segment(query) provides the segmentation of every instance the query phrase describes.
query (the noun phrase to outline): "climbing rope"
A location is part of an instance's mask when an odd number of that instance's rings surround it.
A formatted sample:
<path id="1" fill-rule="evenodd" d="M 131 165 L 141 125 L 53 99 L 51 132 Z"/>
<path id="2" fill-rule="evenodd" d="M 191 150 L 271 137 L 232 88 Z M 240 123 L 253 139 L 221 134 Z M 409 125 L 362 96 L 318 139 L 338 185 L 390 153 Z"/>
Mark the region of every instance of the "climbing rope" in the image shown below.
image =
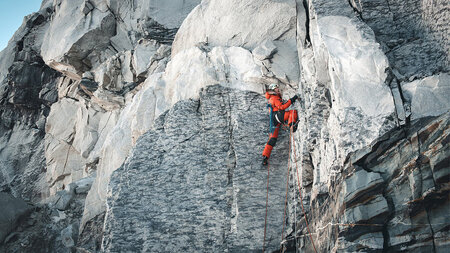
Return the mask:
<path id="1" fill-rule="evenodd" d="M 286 218 L 287 202 L 289 179 L 291 156 L 290 158 L 291 150 L 291 143 L 293 144 L 294 150 L 293 150 L 296 155 L 295 143 L 295 139 L 293 135 L 293 128 L 292 126 L 288 128 L 290 130 L 289 139 L 289 150 L 287 180 L 286 189 L 285 206 L 283 218 L 283 225 L 281 239 L 282 244 L 284 240 L 285 218 Z M 298 170 L 298 167 L 296 159 L 294 157 L 296 168 L 297 179 L 297 183 L 299 190 L 299 194 L 301 206 L 304 215 L 307 228 L 309 236 L 313 246 L 315 253 L 317 252 L 312 236 L 307 219 L 306 213 L 304 209 L 302 197 L 301 193 L 301 189 Z M 264 235 L 262 252 L 265 253 L 265 246 L 266 234 L 267 224 L 268 204 L 269 188 L 270 166 L 269 161 L 267 165 L 268 169 L 267 183 L 266 198 L 266 210 L 265 214 Z M 284 123 L 282 126 L 285 127 Z"/>
<path id="2" fill-rule="evenodd" d="M 285 204 L 284 209 L 283 222 L 281 238 L 281 242 L 283 242 L 284 238 L 284 233 L 286 221 L 286 215 L 288 196 L 289 178 L 290 178 L 289 176 L 291 164 L 290 165 L 291 159 L 290 160 L 291 148 L 291 135 L 290 133 L 289 140 L 289 157 L 288 155 L 289 161 L 288 159 L 287 177 L 286 189 Z M 289 132 L 292 132 L 292 128 L 291 131 Z"/>
<path id="3" fill-rule="evenodd" d="M 301 191 L 301 182 L 300 184 L 298 169 L 297 161 L 296 158 L 294 162 L 296 166 L 297 176 L 297 183 L 299 191 L 299 197 L 301 205 L 302 210 L 304 215 L 305 221 L 310 239 L 314 249 L 315 253 L 317 253 L 317 252 L 312 235 L 311 234 L 307 218 L 306 213 L 304 209 L 302 196 Z M 294 154 L 296 154 L 295 141 L 294 143 Z"/>
<path id="4" fill-rule="evenodd" d="M 263 245 L 262 252 L 264 253 L 265 249 L 266 230 L 267 226 L 267 222 L 268 206 L 268 204 L 269 189 L 269 185 L 270 167 L 270 162 L 268 161 L 267 167 L 268 167 L 267 184 L 266 202 L 265 220 L 264 229 L 264 234 Z"/>

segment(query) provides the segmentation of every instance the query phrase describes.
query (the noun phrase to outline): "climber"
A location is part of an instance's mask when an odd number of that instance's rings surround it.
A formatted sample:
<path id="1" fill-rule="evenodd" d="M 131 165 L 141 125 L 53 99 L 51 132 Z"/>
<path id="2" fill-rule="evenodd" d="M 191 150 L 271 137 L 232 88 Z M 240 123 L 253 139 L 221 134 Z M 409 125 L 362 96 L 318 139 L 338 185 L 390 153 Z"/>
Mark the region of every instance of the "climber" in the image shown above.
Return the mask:
<path id="1" fill-rule="evenodd" d="M 292 128 L 293 132 L 297 131 L 298 121 L 298 115 L 296 110 L 291 110 L 285 111 L 289 106 L 295 102 L 298 97 L 297 95 L 291 98 L 285 103 L 283 103 L 281 96 L 280 90 L 278 84 L 269 84 L 269 88 L 265 95 L 269 102 L 268 107 L 270 107 L 270 128 L 269 139 L 264 149 L 263 154 L 263 165 L 267 165 L 271 152 L 277 141 L 280 126 L 287 121 L 290 128 Z"/>

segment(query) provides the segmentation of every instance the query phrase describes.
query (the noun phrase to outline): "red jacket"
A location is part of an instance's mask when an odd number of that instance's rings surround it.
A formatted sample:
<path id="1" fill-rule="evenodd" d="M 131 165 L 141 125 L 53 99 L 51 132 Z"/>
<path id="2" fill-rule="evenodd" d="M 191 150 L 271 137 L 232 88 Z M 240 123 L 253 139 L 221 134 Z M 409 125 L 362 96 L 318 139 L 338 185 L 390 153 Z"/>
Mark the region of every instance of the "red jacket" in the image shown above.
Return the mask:
<path id="1" fill-rule="evenodd" d="M 265 94 L 266 98 L 268 99 L 270 104 L 272 105 L 273 111 L 279 111 L 287 109 L 291 104 L 291 100 L 289 100 L 285 103 L 283 104 L 280 94 L 275 93 L 277 92 L 271 91 L 267 91 Z"/>

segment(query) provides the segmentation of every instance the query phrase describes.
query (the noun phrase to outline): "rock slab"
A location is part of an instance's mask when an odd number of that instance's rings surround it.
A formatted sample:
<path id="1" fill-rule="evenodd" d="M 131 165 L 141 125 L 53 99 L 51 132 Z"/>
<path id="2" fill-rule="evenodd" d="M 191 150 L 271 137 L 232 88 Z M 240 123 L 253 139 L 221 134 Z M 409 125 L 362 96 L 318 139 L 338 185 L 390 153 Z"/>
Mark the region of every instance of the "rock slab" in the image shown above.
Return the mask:
<path id="1" fill-rule="evenodd" d="M 184 100 L 179 102 L 165 114 L 157 119 L 154 128 L 143 135 L 138 141 L 130 156 L 122 167 L 113 173 L 109 187 L 103 247 L 106 252 L 140 251 L 161 252 L 255 252 L 261 250 L 263 244 L 266 191 L 267 167 L 261 166 L 261 153 L 267 139 L 267 114 L 265 106 L 265 98 L 258 93 L 235 90 L 218 85 L 205 88 L 201 91 L 199 100 Z M 266 247 L 267 252 L 278 249 L 278 237 L 281 233 L 284 201 L 287 159 L 287 133 L 281 133 L 272 156 Z"/>

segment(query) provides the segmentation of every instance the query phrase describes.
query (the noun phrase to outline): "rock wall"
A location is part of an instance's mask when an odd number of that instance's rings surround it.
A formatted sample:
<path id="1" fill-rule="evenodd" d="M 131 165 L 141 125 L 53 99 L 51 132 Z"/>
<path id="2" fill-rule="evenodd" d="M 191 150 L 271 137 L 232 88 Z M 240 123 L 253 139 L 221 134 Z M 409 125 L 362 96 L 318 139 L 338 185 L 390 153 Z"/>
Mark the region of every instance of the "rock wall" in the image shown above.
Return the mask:
<path id="1" fill-rule="evenodd" d="M 448 231 L 441 219 L 449 219 L 443 213 L 448 211 L 448 176 L 449 171 L 447 150 L 448 120 L 448 98 L 441 98 L 441 94 L 449 94 L 448 65 L 448 53 L 443 53 L 448 45 L 443 39 L 449 26 L 443 20 L 448 19 L 448 3 L 389 1 L 350 1 L 350 5 L 340 1 L 297 1 L 298 29 L 306 32 L 297 36 L 297 42 L 301 68 L 302 82 L 300 90 L 304 100 L 304 112 L 301 116 L 302 134 L 298 134 L 298 152 L 296 156 L 301 164 L 300 175 L 301 190 L 306 201 L 307 215 L 316 248 L 326 252 L 394 251 L 440 252 L 448 248 Z M 300 239 L 295 246 L 309 252 L 314 250 L 306 226 L 305 217 L 298 219 L 301 228 L 295 235 Z M 291 196 L 293 209 L 300 206 Z M 428 203 L 442 203 L 436 206 Z M 291 194 L 299 194 L 297 189 Z"/>
<path id="2" fill-rule="evenodd" d="M 0 53 L 0 159 L 0 188 L 2 192 L 8 192 L 17 197 L 33 202 L 48 196 L 48 186 L 45 181 L 45 160 L 44 153 L 45 148 L 42 140 L 46 133 L 45 128 L 46 118 L 49 114 L 51 105 L 57 101 L 57 92 L 55 87 L 61 75 L 46 65 L 40 54 L 40 47 L 42 43 L 42 35 L 47 28 L 53 9 L 44 7 L 39 11 L 24 18 L 24 22 L 9 42 L 7 48 Z"/>
<path id="3" fill-rule="evenodd" d="M 266 198 L 266 167 L 261 164 L 259 153 L 253 151 L 261 149 L 267 140 L 263 134 L 267 129 L 265 110 L 265 99 L 257 93 L 230 89 L 217 84 L 201 90 L 199 99 L 184 100 L 177 103 L 166 113 L 156 119 L 154 127 L 140 138 L 130 156 L 121 168 L 113 173 L 108 193 L 105 234 L 103 245 L 104 252 L 121 252 L 125 251 L 156 252 L 178 251 L 197 252 L 225 251 L 236 252 L 249 252 L 261 249 L 264 232 L 264 221 Z M 288 149 L 275 149 L 273 155 L 274 162 L 271 170 L 269 218 L 266 249 L 270 251 L 277 249 L 282 230 L 286 171 L 288 153 Z M 288 145 L 288 134 L 284 132 L 280 135 L 279 146 Z"/>
<path id="4" fill-rule="evenodd" d="M 307 216 L 313 235 L 314 245 L 322 251 L 333 252 L 377 251 L 408 252 L 445 252 L 450 246 L 448 242 L 449 197 L 449 152 L 448 143 L 449 115 L 447 113 L 439 117 L 431 117 L 404 128 L 387 132 L 362 158 L 359 152 L 352 153 L 342 167 L 341 173 L 336 173 L 331 180 L 329 190 L 311 198 L 308 207 Z M 297 232 L 300 239 L 297 243 L 297 247 L 309 252 L 314 250 L 307 232 L 303 216 L 299 221 L 303 230 Z"/>
<path id="5" fill-rule="evenodd" d="M 450 86 L 449 67 L 449 4 L 444 1 L 416 1 L 260 0 L 251 2 L 203 0 L 176 1 L 44 0 L 38 12 L 26 17 L 6 49 L 0 53 L 0 189 L 35 206 L 30 216 L 16 219 L 0 247 L 0 251 L 28 251 L 39 248 L 44 252 L 77 251 L 221 251 L 238 252 L 259 251 L 264 243 L 267 250 L 314 251 L 308 229 L 319 252 L 378 251 L 442 252 L 448 247 L 448 191 L 449 187 L 448 120 Z M 269 83 L 280 83 L 285 100 L 298 93 L 301 101 L 290 108 L 299 110 L 300 123 L 291 145 L 286 131 L 282 133 L 271 159 L 266 242 L 263 243 L 267 170 L 260 165 L 260 155 L 267 137 L 267 116 L 263 94 Z M 282 216 L 287 198 L 287 214 Z M 302 210 L 304 206 L 309 228 Z"/>

